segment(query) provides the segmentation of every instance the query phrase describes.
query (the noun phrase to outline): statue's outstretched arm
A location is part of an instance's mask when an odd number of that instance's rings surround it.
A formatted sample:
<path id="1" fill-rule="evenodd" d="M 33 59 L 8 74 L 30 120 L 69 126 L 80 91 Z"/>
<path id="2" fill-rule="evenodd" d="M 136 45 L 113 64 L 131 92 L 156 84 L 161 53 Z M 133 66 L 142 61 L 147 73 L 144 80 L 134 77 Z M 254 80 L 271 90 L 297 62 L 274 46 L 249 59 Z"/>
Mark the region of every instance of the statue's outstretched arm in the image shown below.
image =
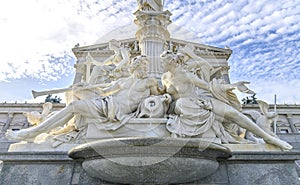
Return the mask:
<path id="1" fill-rule="evenodd" d="M 122 87 L 120 85 L 118 82 L 118 81 L 114 83 L 109 87 L 103 89 L 101 90 L 100 88 L 99 93 L 103 96 L 108 96 L 120 91 Z"/>
<path id="2" fill-rule="evenodd" d="M 231 84 L 235 87 L 241 92 L 249 94 L 255 94 L 255 92 L 250 89 L 246 86 L 246 84 L 250 84 L 250 82 L 242 81 L 238 82 Z"/>
<path id="3" fill-rule="evenodd" d="M 186 73 L 188 78 L 197 86 L 203 89 L 208 90 L 209 90 L 209 84 L 205 81 L 199 78 L 199 77 L 192 73 L 188 73 L 188 72 Z"/>
<path id="4" fill-rule="evenodd" d="M 120 50 L 122 58 L 122 60 L 116 65 L 116 69 L 121 69 L 125 66 L 128 65 L 129 61 L 130 61 L 129 56 L 129 54 L 126 49 L 121 47 Z"/>
<path id="5" fill-rule="evenodd" d="M 92 57 L 90 53 L 88 53 L 86 57 L 86 61 L 82 64 L 86 65 L 90 65 L 93 64 L 97 66 L 99 66 L 103 65 L 102 62 L 100 62 L 96 60 Z"/>
<path id="6" fill-rule="evenodd" d="M 115 54 L 106 59 L 103 63 L 103 65 L 109 65 L 114 63 L 113 60 L 115 56 Z M 102 65 L 102 64 L 101 63 L 101 65 Z"/>
<path id="7" fill-rule="evenodd" d="M 102 66 L 103 64 L 103 63 L 96 60 L 93 60 L 92 63 L 93 64 L 97 66 Z"/>
<path id="8" fill-rule="evenodd" d="M 200 67 L 202 66 L 206 66 L 207 68 L 212 69 L 212 67 L 206 60 L 199 56 L 195 54 L 193 50 L 189 47 L 186 47 L 181 50 L 182 51 L 192 59 L 193 59 L 197 62 Z"/>

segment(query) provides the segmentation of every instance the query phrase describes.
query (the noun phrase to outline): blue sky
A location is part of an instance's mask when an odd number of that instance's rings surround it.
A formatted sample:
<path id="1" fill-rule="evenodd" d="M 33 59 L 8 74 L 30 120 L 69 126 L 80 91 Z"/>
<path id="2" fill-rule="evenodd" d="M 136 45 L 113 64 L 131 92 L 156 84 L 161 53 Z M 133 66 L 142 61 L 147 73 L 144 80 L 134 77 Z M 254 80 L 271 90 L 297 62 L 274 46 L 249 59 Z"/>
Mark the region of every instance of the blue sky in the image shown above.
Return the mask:
<path id="1" fill-rule="evenodd" d="M 71 50 L 78 42 L 81 46 L 93 44 L 109 32 L 132 23 L 134 18 L 133 13 L 137 8 L 136 0 L 53 0 L 49 1 L 43 0 L 12 0 L 0 2 L 0 36 L 1 46 L 0 89 L 0 102 L 25 102 L 43 102 L 44 97 L 36 100 L 32 99 L 31 90 L 42 90 L 67 87 L 72 84 L 74 72 L 73 67 L 75 60 Z M 272 103 L 274 94 L 277 94 L 278 103 L 300 104 L 300 30 L 300 0 L 294 0 L 189 0 L 165 0 L 165 8 L 173 14 L 171 18 L 174 25 L 182 27 L 197 36 L 197 40 L 205 44 L 223 48 L 227 45 L 234 51 L 228 63 L 231 67 L 230 74 L 232 82 L 244 80 L 251 82 L 250 87 L 256 92 L 259 99 Z"/>

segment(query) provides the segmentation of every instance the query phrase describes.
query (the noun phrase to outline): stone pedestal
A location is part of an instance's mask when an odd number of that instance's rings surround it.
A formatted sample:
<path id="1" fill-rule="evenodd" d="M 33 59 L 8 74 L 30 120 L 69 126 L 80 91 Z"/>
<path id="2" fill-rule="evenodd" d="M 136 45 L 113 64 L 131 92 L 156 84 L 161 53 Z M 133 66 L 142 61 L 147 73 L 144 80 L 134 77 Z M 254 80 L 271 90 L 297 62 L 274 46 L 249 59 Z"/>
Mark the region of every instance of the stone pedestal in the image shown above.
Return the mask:
<path id="1" fill-rule="evenodd" d="M 210 142 L 199 139 L 160 138 L 121 138 L 117 139 L 111 139 L 101 140 L 80 145 L 69 151 L 69 156 L 75 159 L 80 159 L 84 158 L 82 165 L 86 172 L 93 177 L 115 183 L 134 184 L 162 184 L 175 183 L 179 184 L 183 183 L 196 181 L 214 173 L 219 168 L 219 161 L 223 161 L 231 156 L 231 151 L 226 147 L 220 144 Z"/>
<path id="2" fill-rule="evenodd" d="M 100 179 L 94 178 L 88 175 L 82 167 L 83 160 L 79 159 L 75 160 L 69 158 L 66 152 L 8 152 L 4 153 L 0 153 L 0 158 L 2 165 L 0 161 L 0 185 L 29 185 L 36 184 L 51 185 L 56 184 L 101 185 L 111 185 L 117 183 L 110 183 Z M 226 161 L 220 161 L 220 164 L 218 168 L 214 173 L 195 182 L 185 183 L 191 185 L 205 185 L 209 184 L 228 185 L 254 185 L 258 184 L 271 185 L 280 185 L 284 184 L 293 185 L 299 185 L 298 175 L 297 175 L 294 161 L 300 158 L 300 151 L 292 151 L 288 152 L 276 151 L 266 152 L 253 150 L 249 152 L 242 151 L 232 152 L 233 156 Z M 179 169 L 173 168 L 171 169 L 175 171 Z M 257 147 L 260 148 L 267 148 L 265 147 Z M 183 176 L 187 174 L 182 174 Z"/>
<path id="3" fill-rule="evenodd" d="M 14 141 L 10 141 L 6 139 L 2 139 L 4 140 L 0 140 L 0 152 L 4 152 L 8 151 L 9 148 L 11 144 L 16 143 Z"/>

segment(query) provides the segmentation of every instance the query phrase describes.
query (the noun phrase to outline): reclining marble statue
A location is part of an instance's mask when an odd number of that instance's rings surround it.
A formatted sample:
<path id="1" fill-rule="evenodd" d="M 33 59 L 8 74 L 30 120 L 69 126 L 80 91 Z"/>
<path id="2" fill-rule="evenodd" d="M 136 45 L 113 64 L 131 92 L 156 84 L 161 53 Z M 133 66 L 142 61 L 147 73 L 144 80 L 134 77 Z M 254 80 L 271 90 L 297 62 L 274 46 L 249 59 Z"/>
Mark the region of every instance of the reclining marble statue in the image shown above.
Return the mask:
<path id="1" fill-rule="evenodd" d="M 239 137 L 234 128 L 239 126 L 260 137 L 267 143 L 275 145 L 285 150 L 290 150 L 292 146 L 273 135 L 266 132 L 245 115 L 242 113 L 241 106 L 236 96 L 232 91 L 235 88 L 247 93 L 254 93 L 244 85 L 248 82 L 241 82 L 229 84 L 225 83 L 223 79 L 212 77 L 218 68 L 214 69 L 209 63 L 194 53 L 194 46 L 190 44 L 175 53 L 167 51 L 161 54 L 161 60 L 165 72 L 161 77 L 162 87 L 159 87 L 157 79 L 148 77 L 147 76 L 149 58 L 145 56 L 140 56 L 133 58 L 130 64 L 126 61 L 121 62 L 123 71 L 128 69 L 131 74 L 131 77 L 121 77 L 114 81 L 106 85 L 106 88 L 92 88 L 92 95 L 83 97 L 78 96 L 67 104 L 65 108 L 45 120 L 37 126 L 17 131 L 7 131 L 6 136 L 11 139 L 16 140 L 22 140 L 32 142 L 38 135 L 43 133 L 58 134 L 67 133 L 71 131 L 83 132 L 88 125 L 82 118 L 91 118 L 96 120 L 98 127 L 107 130 L 117 130 L 126 124 L 132 117 L 145 117 L 151 120 L 149 113 L 156 111 L 150 106 L 146 107 L 143 103 L 155 103 L 154 98 L 150 101 L 144 101 L 149 97 L 151 100 L 151 95 L 159 95 L 158 100 L 163 98 L 164 105 L 160 107 L 161 112 L 155 113 L 155 117 L 168 117 L 165 129 L 170 133 L 172 137 L 193 138 L 193 137 L 200 138 L 208 132 L 214 133 L 215 137 L 220 139 L 222 143 L 247 143 L 248 141 Z M 64 125 L 66 127 L 59 130 L 52 130 Z M 84 83 L 85 89 L 89 87 L 89 83 Z M 80 143 L 80 139 L 74 136 L 77 143 Z M 75 92 L 71 92 L 76 95 L 76 88 L 74 88 Z"/>
<path id="2" fill-rule="evenodd" d="M 147 77 L 147 71 L 148 61 L 145 56 L 138 56 L 132 60 L 129 69 L 131 76 L 126 78 L 122 78 L 116 81 L 109 87 L 99 90 L 99 92 L 102 96 L 92 99 L 75 100 L 66 107 L 48 119 L 39 124 L 38 126 L 18 131 L 9 131 L 5 134 L 8 138 L 16 140 L 23 140 L 32 141 L 38 134 L 50 132 L 54 128 L 61 126 L 68 122 L 75 114 L 87 117 L 97 119 L 104 128 L 108 130 L 114 130 L 120 127 L 130 119 L 130 114 L 136 110 L 140 102 L 151 95 L 159 94 L 158 87 L 156 79 L 150 78 Z M 83 125 L 75 125 L 79 128 Z"/>
<path id="3" fill-rule="evenodd" d="M 284 149 L 290 149 L 293 147 L 285 142 L 267 133 L 259 127 L 239 110 L 233 106 L 225 102 L 214 97 L 214 94 L 222 94 L 219 96 L 227 96 L 232 99 L 236 98 L 235 96 L 229 97 L 226 93 L 230 92 L 234 87 L 229 84 L 223 84 L 219 80 L 215 79 L 209 83 L 190 72 L 184 70 L 184 66 L 188 64 L 183 60 L 181 55 L 177 55 L 171 52 L 164 52 L 161 56 L 163 65 L 166 72 L 162 76 L 162 81 L 165 92 L 171 95 L 174 102 L 173 101 L 172 111 L 175 115 L 174 119 L 168 121 L 167 128 L 169 131 L 180 137 L 186 137 L 196 136 L 205 133 L 211 128 L 213 129 L 217 136 L 221 139 L 223 143 L 233 142 L 231 137 L 225 130 L 222 124 L 224 122 L 230 122 L 242 127 L 263 138 L 265 142 L 276 145 Z M 219 88 L 214 88 L 215 85 Z"/>

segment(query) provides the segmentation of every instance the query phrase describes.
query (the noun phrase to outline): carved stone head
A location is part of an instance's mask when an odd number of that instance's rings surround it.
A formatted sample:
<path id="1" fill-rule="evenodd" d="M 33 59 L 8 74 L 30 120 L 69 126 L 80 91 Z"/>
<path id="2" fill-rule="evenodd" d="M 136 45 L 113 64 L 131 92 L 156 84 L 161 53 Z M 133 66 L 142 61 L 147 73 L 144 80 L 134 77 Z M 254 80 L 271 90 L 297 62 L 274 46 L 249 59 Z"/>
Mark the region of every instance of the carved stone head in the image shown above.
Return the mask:
<path id="1" fill-rule="evenodd" d="M 142 55 L 133 58 L 129 67 L 129 72 L 135 76 L 135 77 L 140 78 L 146 78 L 147 76 L 148 66 L 149 60 L 146 56 Z"/>

